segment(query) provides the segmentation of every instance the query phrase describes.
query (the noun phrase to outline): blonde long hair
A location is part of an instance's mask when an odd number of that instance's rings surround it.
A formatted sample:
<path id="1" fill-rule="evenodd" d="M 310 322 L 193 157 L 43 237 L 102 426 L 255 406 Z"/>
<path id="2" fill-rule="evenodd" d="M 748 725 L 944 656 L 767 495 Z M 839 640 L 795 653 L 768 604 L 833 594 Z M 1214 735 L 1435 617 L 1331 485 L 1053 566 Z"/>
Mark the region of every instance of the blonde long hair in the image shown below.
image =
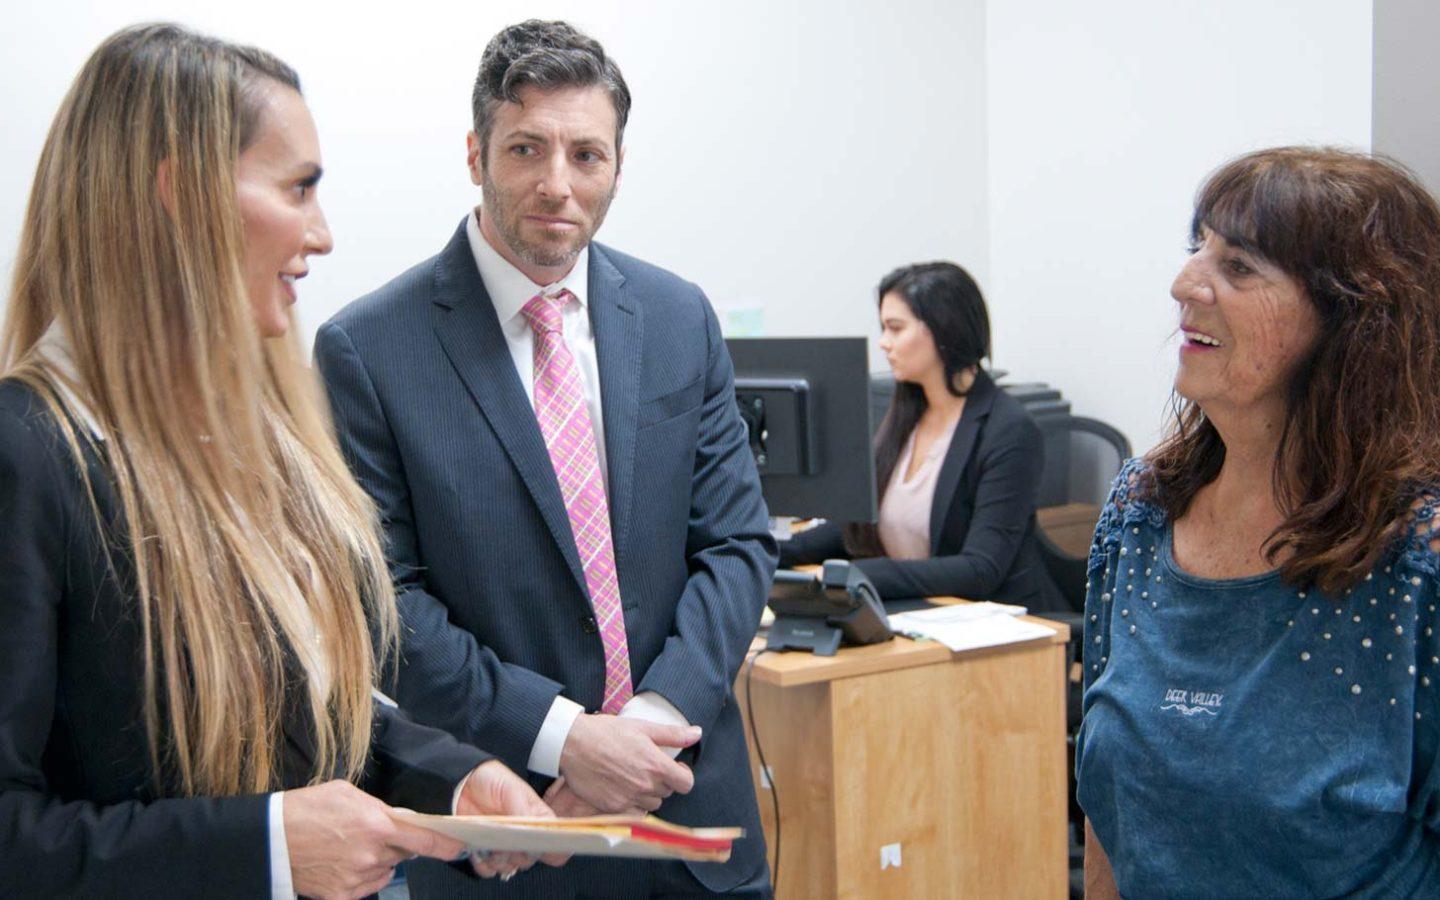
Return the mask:
<path id="1" fill-rule="evenodd" d="M 373 506 L 351 477 L 337 446 L 322 396 L 293 336 L 265 341 L 258 332 L 242 279 L 243 230 L 235 192 L 236 160 L 259 126 L 261 94 L 273 81 L 299 91 L 295 72 L 273 56 L 162 24 L 132 27 L 109 37 L 86 62 L 58 112 L 41 155 L 22 233 L 0 356 L 0 370 L 37 390 L 54 412 L 83 476 L 88 436 L 65 421 L 83 403 L 100 428 L 124 526 L 105 538 L 134 556 L 134 590 L 142 632 L 145 719 L 155 780 L 163 794 L 222 795 L 278 788 L 286 700 L 309 710 L 317 752 L 311 781 L 359 775 L 367 758 L 372 726 L 372 687 L 382 654 L 395 645 L 396 613 Z M 35 345 L 57 321 L 69 337 L 77 378 L 73 381 Z M 171 202 L 161 204 L 156 175 L 165 161 Z"/>

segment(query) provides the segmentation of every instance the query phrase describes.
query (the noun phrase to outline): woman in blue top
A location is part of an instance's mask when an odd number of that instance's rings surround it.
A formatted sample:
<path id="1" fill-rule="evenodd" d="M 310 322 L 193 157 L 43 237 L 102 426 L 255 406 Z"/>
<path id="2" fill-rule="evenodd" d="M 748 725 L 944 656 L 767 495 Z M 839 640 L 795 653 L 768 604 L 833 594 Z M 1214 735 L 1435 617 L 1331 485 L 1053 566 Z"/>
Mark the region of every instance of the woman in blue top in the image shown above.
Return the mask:
<path id="1" fill-rule="evenodd" d="M 1282 148 L 1243 155 L 1212 174 L 1198 195 L 1191 228 L 1192 254 L 1173 284 L 1183 338 L 1176 381 L 1176 416 L 1167 439 L 1146 458 L 1127 463 L 1102 515 L 1090 558 L 1085 640 L 1085 715 L 1077 747 L 1078 798 L 1087 815 L 1087 897 L 1440 897 L 1440 597 L 1440 209 L 1416 180 L 1392 162 L 1324 149 Z"/>

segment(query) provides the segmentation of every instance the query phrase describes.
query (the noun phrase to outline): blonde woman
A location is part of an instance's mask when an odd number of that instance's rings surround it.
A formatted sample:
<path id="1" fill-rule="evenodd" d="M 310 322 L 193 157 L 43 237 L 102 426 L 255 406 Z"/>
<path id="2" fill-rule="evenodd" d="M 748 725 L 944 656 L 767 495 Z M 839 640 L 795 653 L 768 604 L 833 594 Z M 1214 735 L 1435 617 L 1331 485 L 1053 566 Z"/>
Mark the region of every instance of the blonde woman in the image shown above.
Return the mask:
<path id="1" fill-rule="evenodd" d="M 410 722 L 372 695 L 381 657 L 392 644 L 397 621 L 373 509 L 347 472 L 290 329 L 296 282 L 332 242 L 314 193 L 321 164 L 315 132 L 292 69 L 265 53 L 160 25 L 127 29 L 106 40 L 86 63 L 60 109 L 44 146 L 23 231 L 0 355 L 0 729 L 0 884 L 7 895 L 356 896 L 380 890 L 398 861 L 417 854 L 452 858 L 464 848 L 435 833 L 395 823 L 382 801 L 429 811 L 550 813 L 526 784 L 486 754 Z M 500 854 L 475 863 L 480 874 L 507 874 L 532 860 Z"/>

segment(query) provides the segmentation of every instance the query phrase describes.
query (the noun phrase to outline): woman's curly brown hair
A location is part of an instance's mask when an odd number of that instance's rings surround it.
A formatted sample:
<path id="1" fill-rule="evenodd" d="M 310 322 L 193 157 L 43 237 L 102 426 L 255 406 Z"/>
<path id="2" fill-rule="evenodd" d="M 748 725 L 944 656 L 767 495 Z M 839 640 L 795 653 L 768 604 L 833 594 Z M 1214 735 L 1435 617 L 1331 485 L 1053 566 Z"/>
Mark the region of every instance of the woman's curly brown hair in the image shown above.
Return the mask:
<path id="1" fill-rule="evenodd" d="M 1275 487 L 1287 517 L 1266 542 L 1267 559 L 1291 551 L 1281 568 L 1286 582 L 1333 592 L 1357 584 L 1401 534 L 1416 496 L 1440 482 L 1440 206 L 1408 170 L 1387 158 L 1326 148 L 1284 147 L 1250 153 L 1222 165 L 1199 190 L 1190 229 L 1198 242 L 1202 226 L 1277 265 L 1300 282 L 1321 320 L 1321 337 L 1289 386 L 1286 419 L 1275 461 Z M 1198 490 L 1218 476 L 1226 450 L 1216 430 L 1197 405 L 1176 395 L 1169 435 L 1154 452 L 1140 490 L 1175 519 L 1185 512 Z"/>

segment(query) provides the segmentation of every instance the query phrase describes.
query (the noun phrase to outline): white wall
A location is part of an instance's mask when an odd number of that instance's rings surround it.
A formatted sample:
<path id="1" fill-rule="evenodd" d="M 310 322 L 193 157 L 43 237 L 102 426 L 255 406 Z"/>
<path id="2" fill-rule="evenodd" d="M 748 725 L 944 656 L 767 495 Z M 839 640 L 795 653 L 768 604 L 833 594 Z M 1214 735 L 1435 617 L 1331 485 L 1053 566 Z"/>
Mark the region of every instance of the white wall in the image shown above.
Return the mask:
<path id="1" fill-rule="evenodd" d="M 873 285 L 896 264 L 932 258 L 959 260 L 977 276 L 991 301 L 997 364 L 1022 379 L 1048 381 L 1064 390 L 1077 411 L 1116 423 L 1142 451 L 1158 435 L 1173 369 L 1171 278 L 1181 262 L 1191 195 L 1206 172 L 1236 152 L 1280 142 L 1317 141 L 1365 147 L 1370 134 L 1371 3 L 1360 0 L 1226 0 L 1187 5 L 1124 0 L 1079 4 L 1059 0 L 737 3 L 603 2 L 412 2 L 401 7 L 264 0 L 202 8 L 169 0 L 57 1 L 10 9 L 0 32 L 0 115 L 8 136 L 0 146 L 0 276 L 8 276 L 28 187 L 45 130 L 70 79 L 94 44 L 119 25 L 165 17 L 267 47 L 298 67 L 319 125 L 328 172 L 322 193 L 338 246 L 301 287 L 304 337 L 342 304 L 437 250 L 477 195 L 462 165 L 470 85 L 483 43 L 502 25 L 532 15 L 570 18 L 602 40 L 623 66 L 635 96 L 622 189 L 600 238 L 698 281 L 736 325 L 746 317 L 765 334 L 874 334 Z"/>
<path id="2" fill-rule="evenodd" d="M 1221 162 L 1245 150 L 1284 143 L 1317 142 L 1368 148 L 1370 131 L 1371 3 L 1352 0 L 1220 0 L 1185 4 L 1124 0 L 1083 4 L 1059 0 L 996 1 L 987 6 L 991 278 L 986 286 L 995 328 L 996 363 L 1021 378 L 1049 382 L 1063 389 L 1076 412 L 1110 421 L 1129 435 L 1138 453 L 1157 439 L 1173 378 L 1176 347 L 1169 339 L 1178 319 L 1167 288 L 1183 260 L 1191 201 L 1203 177 Z"/>
<path id="3" fill-rule="evenodd" d="M 894 4 L 825 2 L 708 4 L 656 2 L 417 2 L 381 5 L 265 0 L 209 6 L 163 0 L 57 1 L 7 9 L 0 35 L 0 119 L 8 138 L 0 145 L 0 275 L 8 276 L 31 177 L 47 126 L 70 80 L 94 45 L 113 29 L 140 20 L 171 19 L 272 50 L 298 68 L 319 127 L 327 172 L 321 195 L 338 245 L 332 257 L 317 262 L 300 292 L 305 337 L 343 304 L 438 250 L 478 196 L 463 166 L 470 90 L 483 44 L 503 25 L 531 16 L 569 18 L 601 40 L 620 63 L 634 94 L 622 188 L 599 239 L 668 267 L 701 284 L 721 309 L 760 308 L 760 329 L 769 334 L 874 334 L 873 289 L 881 274 L 901 261 L 934 256 L 986 260 L 983 0 Z"/>

